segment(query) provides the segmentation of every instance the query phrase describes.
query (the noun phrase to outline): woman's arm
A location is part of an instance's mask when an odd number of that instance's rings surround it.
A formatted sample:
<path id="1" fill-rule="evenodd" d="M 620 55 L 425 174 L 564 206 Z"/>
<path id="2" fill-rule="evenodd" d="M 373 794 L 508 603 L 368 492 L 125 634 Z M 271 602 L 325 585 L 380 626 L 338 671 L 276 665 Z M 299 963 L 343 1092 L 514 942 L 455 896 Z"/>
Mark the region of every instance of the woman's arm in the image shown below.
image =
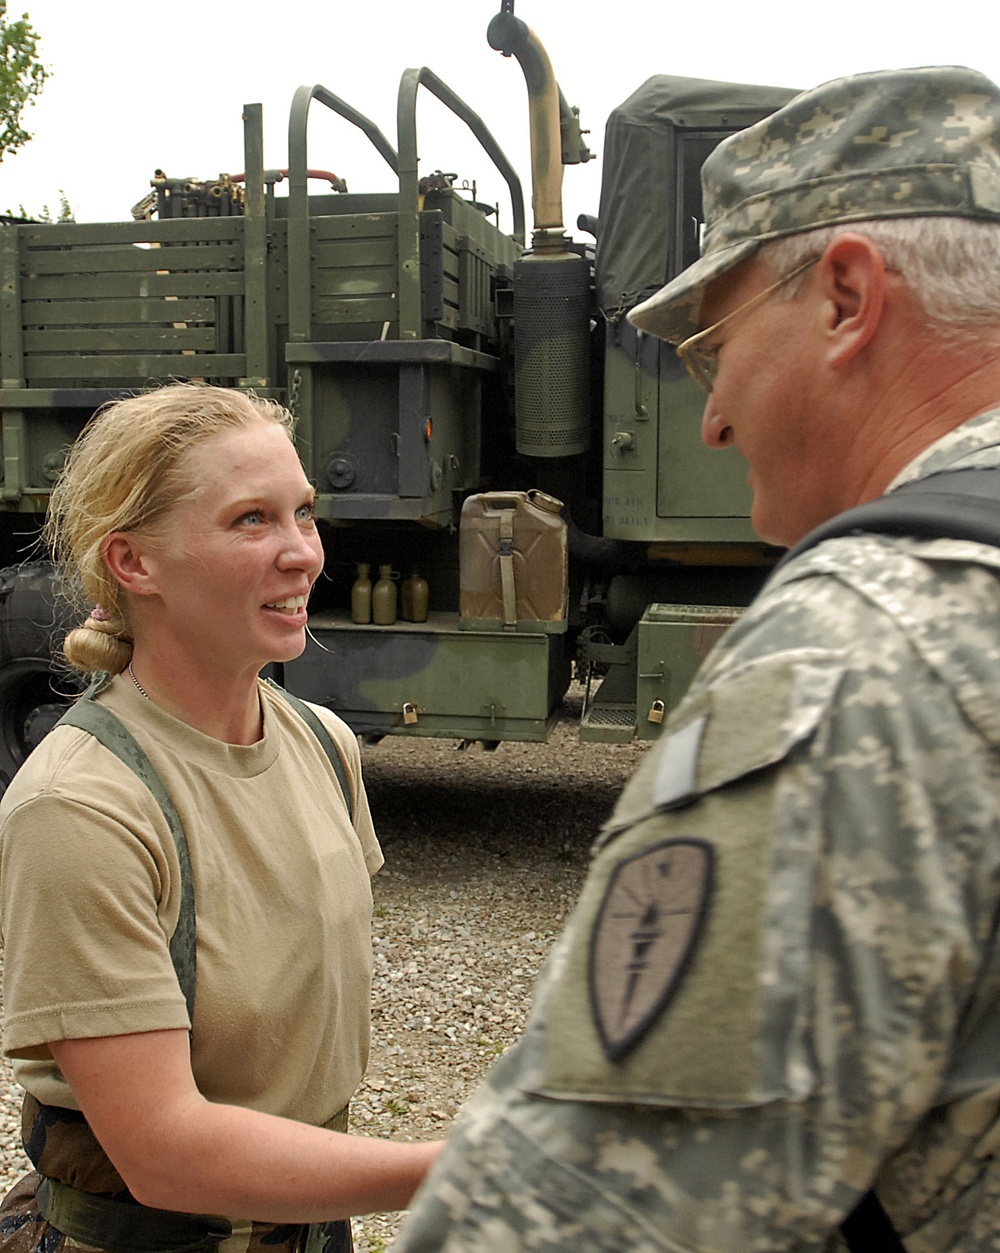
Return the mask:
<path id="1" fill-rule="evenodd" d="M 49 1049 L 98 1139 L 136 1199 L 149 1206 L 176 1211 L 239 1216 L 260 1221 L 308 1223 L 405 1208 L 441 1148 L 441 1142 L 408 1143 L 345 1135 L 240 1107 L 207 1102 L 197 1090 L 191 1070 L 188 1033 L 179 1029 L 53 1042 Z"/>

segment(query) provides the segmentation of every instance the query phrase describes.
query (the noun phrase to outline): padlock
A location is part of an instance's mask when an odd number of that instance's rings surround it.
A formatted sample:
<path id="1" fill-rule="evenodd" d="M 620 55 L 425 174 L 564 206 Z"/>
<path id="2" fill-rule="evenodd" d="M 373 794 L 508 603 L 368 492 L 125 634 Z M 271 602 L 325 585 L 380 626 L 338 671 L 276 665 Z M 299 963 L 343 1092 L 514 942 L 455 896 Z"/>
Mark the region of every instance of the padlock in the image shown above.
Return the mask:
<path id="1" fill-rule="evenodd" d="M 418 714 L 417 707 L 411 702 L 407 702 L 402 705 L 403 717 L 403 721 L 404 725 L 412 725 L 418 723 Z"/>
<path id="2" fill-rule="evenodd" d="M 655 724 L 663 723 L 665 711 L 665 703 L 658 699 L 653 701 L 647 716 L 649 722 Z"/>

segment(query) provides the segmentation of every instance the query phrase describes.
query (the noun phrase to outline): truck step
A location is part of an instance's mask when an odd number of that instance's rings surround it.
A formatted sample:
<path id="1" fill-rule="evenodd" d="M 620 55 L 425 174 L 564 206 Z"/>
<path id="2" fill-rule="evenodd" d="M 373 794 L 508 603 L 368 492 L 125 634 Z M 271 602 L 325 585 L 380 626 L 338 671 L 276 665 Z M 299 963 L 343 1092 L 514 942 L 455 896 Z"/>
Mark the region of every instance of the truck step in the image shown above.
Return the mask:
<path id="1" fill-rule="evenodd" d="M 636 707 L 634 703 L 596 701 L 584 710 L 580 726 L 580 737 L 582 741 L 612 743 L 628 743 L 635 737 L 637 726 Z"/>

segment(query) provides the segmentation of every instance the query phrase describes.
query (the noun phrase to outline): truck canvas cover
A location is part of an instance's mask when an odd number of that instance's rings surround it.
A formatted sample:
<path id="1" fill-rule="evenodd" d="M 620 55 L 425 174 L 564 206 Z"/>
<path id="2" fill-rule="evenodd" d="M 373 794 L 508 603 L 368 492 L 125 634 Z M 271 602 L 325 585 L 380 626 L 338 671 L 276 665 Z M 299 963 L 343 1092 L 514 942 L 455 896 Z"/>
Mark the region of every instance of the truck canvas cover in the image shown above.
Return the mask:
<path id="1" fill-rule="evenodd" d="M 686 190 L 677 186 L 679 138 L 684 132 L 715 132 L 716 143 L 725 133 L 745 128 L 783 105 L 798 93 L 795 89 L 718 82 L 686 77 L 660 75 L 651 77 L 610 114 L 605 131 L 599 235 L 596 256 L 596 280 L 600 307 L 609 315 L 618 308 L 627 309 L 658 288 L 693 259 L 678 258 L 680 234 L 672 237 L 666 227 L 682 209 L 676 198 Z M 699 185 L 696 189 L 699 220 L 701 210 Z"/>

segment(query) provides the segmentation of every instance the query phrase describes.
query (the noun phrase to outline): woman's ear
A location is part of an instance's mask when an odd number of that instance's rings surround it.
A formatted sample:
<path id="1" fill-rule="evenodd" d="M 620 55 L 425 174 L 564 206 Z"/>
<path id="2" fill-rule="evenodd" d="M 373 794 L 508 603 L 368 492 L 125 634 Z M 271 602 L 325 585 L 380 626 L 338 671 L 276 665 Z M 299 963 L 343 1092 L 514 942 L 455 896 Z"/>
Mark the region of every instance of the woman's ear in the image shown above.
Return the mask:
<path id="1" fill-rule="evenodd" d="M 155 591 L 148 550 L 130 532 L 116 531 L 107 536 L 101 547 L 101 555 L 108 570 L 125 591 L 135 595 L 145 595 Z"/>
<path id="2" fill-rule="evenodd" d="M 863 235 L 846 232 L 833 239 L 824 252 L 818 267 L 824 302 L 824 330 L 827 340 L 827 358 L 831 365 L 842 366 L 854 359 L 872 340 L 881 324 L 885 307 L 886 287 L 884 258 L 875 244 Z"/>

